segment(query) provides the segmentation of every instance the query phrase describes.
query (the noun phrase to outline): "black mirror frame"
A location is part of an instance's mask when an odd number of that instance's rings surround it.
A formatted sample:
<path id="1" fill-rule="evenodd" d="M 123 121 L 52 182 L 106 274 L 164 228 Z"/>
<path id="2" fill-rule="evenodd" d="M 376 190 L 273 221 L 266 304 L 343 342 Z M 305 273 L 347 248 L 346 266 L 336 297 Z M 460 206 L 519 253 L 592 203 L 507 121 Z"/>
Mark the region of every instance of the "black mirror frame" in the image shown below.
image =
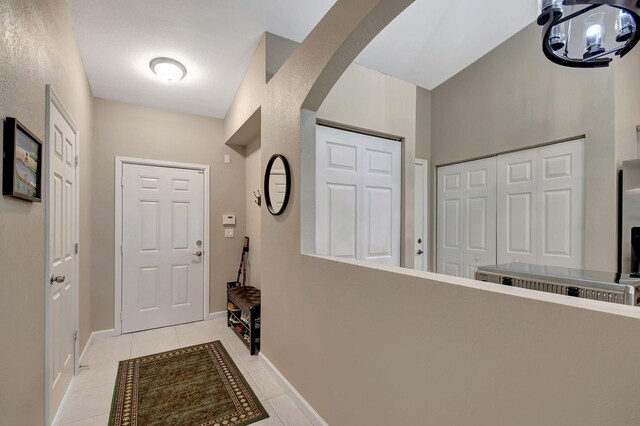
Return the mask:
<path id="1" fill-rule="evenodd" d="M 282 215 L 286 209 L 289 200 L 291 189 L 291 175 L 289 165 L 287 160 L 282 154 L 274 154 L 270 159 L 265 170 L 264 183 L 264 196 L 268 210 L 272 215 L 277 216 Z M 272 204 L 269 190 L 270 176 L 273 165 L 277 159 L 281 159 L 284 167 L 286 180 L 286 189 L 284 198 L 281 209 L 278 211 L 275 210 Z"/>

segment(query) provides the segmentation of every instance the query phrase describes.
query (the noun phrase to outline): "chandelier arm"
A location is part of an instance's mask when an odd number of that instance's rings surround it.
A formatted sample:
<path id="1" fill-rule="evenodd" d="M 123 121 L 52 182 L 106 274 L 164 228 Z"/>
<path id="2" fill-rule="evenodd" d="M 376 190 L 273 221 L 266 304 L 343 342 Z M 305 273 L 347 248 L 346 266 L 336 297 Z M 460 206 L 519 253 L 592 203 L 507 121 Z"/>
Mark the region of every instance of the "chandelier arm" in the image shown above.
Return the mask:
<path id="1" fill-rule="evenodd" d="M 588 7 L 561 18 L 557 22 L 556 20 L 556 25 L 563 23 L 583 14 L 588 13 L 588 12 L 601 6 L 601 5 L 597 4 L 593 4 Z"/>

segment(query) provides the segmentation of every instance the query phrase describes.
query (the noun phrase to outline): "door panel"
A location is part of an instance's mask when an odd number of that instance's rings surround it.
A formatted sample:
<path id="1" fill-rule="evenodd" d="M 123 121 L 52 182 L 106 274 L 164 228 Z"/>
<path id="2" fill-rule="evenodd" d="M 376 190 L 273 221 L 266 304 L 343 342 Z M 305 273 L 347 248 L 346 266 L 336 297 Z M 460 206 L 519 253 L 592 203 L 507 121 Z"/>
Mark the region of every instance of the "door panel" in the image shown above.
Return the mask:
<path id="1" fill-rule="evenodd" d="M 365 192 L 365 222 L 367 226 L 364 234 L 368 236 L 365 254 L 365 259 L 372 259 L 375 257 L 390 257 L 392 254 L 392 236 L 393 232 L 392 213 L 392 193 L 391 189 L 385 188 L 367 188 Z"/>
<path id="2" fill-rule="evenodd" d="M 463 175 L 463 184 L 467 184 L 465 191 L 465 202 L 463 206 L 464 223 L 465 231 L 463 235 L 464 259 L 464 267 L 461 271 L 462 276 L 473 279 L 475 267 L 487 265 L 496 264 L 496 157 L 466 163 Z"/>
<path id="3" fill-rule="evenodd" d="M 481 160 L 438 168 L 438 254 L 438 273 L 472 278 L 476 266 L 494 264 L 496 252 L 495 240 L 496 230 L 496 158 Z"/>
<path id="4" fill-rule="evenodd" d="M 202 171 L 131 164 L 124 164 L 122 179 L 123 214 L 122 281 L 122 329 L 124 333 L 195 321 L 203 319 L 204 289 L 204 267 L 202 255 L 198 256 L 196 252 L 204 250 L 204 245 L 197 245 L 198 241 L 204 242 L 204 179 Z"/>
<path id="5" fill-rule="evenodd" d="M 540 201 L 537 207 L 539 226 L 537 243 L 540 248 L 537 260 L 539 264 L 575 268 L 583 268 L 584 188 L 584 140 L 578 140 L 549 146 L 538 149 L 538 165 L 540 177 L 538 188 L 538 197 Z"/>
<path id="6" fill-rule="evenodd" d="M 584 212 L 583 198 L 584 188 L 583 176 L 584 170 L 584 140 L 578 140 L 500 156 L 498 158 L 498 263 L 520 262 L 545 265 L 578 268 L 582 267 Z"/>
<path id="7" fill-rule="evenodd" d="M 497 258 L 499 264 L 518 262 L 535 264 L 537 260 L 537 241 L 534 232 L 537 228 L 537 184 L 538 178 L 537 161 L 537 150 L 528 150 L 510 154 L 498 156 L 497 163 Z"/>
<path id="8" fill-rule="evenodd" d="M 460 276 L 463 266 L 464 253 L 462 245 L 463 212 L 464 192 L 461 186 L 463 166 L 459 165 L 438 168 L 438 194 L 437 219 L 438 223 L 437 230 L 437 272 L 449 275 Z"/>
<path id="9" fill-rule="evenodd" d="M 329 235 L 329 255 L 339 257 L 351 258 L 355 259 L 357 255 L 357 241 L 358 235 L 357 230 L 358 216 L 357 187 L 353 185 L 328 185 L 329 194 L 328 212 L 329 221 L 328 225 Z"/>
<path id="10" fill-rule="evenodd" d="M 54 417 L 75 372 L 75 319 L 77 314 L 75 265 L 76 259 L 75 248 L 76 236 L 76 169 L 75 162 L 77 146 L 75 132 L 52 103 L 49 113 L 50 123 L 49 134 L 52 141 L 52 151 L 50 156 L 49 204 L 49 222 L 48 231 L 49 245 L 48 250 L 50 261 L 49 267 L 52 277 L 58 277 L 49 284 L 49 303 L 48 333 L 50 337 L 48 360 L 49 410 L 48 415 L 50 419 Z"/>
<path id="11" fill-rule="evenodd" d="M 362 213 L 361 202 L 362 173 L 359 149 L 360 145 L 358 135 L 322 126 L 317 126 L 316 157 L 316 250 L 318 254 L 355 259 L 360 257 L 360 247 L 358 243 L 360 232 L 358 227 Z"/>
<path id="12" fill-rule="evenodd" d="M 400 240 L 401 190 L 401 143 L 394 141 L 359 134 L 364 158 L 363 187 L 362 191 L 363 201 L 363 217 L 361 226 L 363 239 L 362 259 L 379 263 L 400 266 Z"/>

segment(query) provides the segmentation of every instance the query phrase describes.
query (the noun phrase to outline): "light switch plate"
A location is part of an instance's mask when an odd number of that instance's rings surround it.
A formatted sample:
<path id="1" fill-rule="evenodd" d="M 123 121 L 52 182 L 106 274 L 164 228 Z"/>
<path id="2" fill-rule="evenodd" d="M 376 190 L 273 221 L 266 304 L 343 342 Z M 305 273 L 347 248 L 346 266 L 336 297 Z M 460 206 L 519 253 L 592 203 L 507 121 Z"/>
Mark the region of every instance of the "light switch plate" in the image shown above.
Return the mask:
<path id="1" fill-rule="evenodd" d="M 225 238 L 234 238 L 234 230 L 232 229 L 225 229 Z"/>
<path id="2" fill-rule="evenodd" d="M 230 164 L 231 162 L 230 155 L 224 155 L 224 163 L 226 164 Z"/>

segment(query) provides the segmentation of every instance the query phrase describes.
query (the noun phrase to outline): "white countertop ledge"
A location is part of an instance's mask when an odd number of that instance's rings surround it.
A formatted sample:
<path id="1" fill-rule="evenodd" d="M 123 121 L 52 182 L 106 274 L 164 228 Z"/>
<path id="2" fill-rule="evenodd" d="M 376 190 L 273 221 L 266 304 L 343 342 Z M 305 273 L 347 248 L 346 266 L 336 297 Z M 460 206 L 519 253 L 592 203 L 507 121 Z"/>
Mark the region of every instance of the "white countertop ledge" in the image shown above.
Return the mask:
<path id="1" fill-rule="evenodd" d="M 437 282 L 460 286 L 495 293 L 562 305 L 610 314 L 632 318 L 640 319 L 640 307 L 632 306 L 565 296 L 556 294 L 501 285 L 463 278 L 415 270 L 399 267 L 372 263 L 350 259 L 346 259 L 306 253 L 301 255 L 371 269 L 389 272 L 399 275 L 422 278 Z"/>

